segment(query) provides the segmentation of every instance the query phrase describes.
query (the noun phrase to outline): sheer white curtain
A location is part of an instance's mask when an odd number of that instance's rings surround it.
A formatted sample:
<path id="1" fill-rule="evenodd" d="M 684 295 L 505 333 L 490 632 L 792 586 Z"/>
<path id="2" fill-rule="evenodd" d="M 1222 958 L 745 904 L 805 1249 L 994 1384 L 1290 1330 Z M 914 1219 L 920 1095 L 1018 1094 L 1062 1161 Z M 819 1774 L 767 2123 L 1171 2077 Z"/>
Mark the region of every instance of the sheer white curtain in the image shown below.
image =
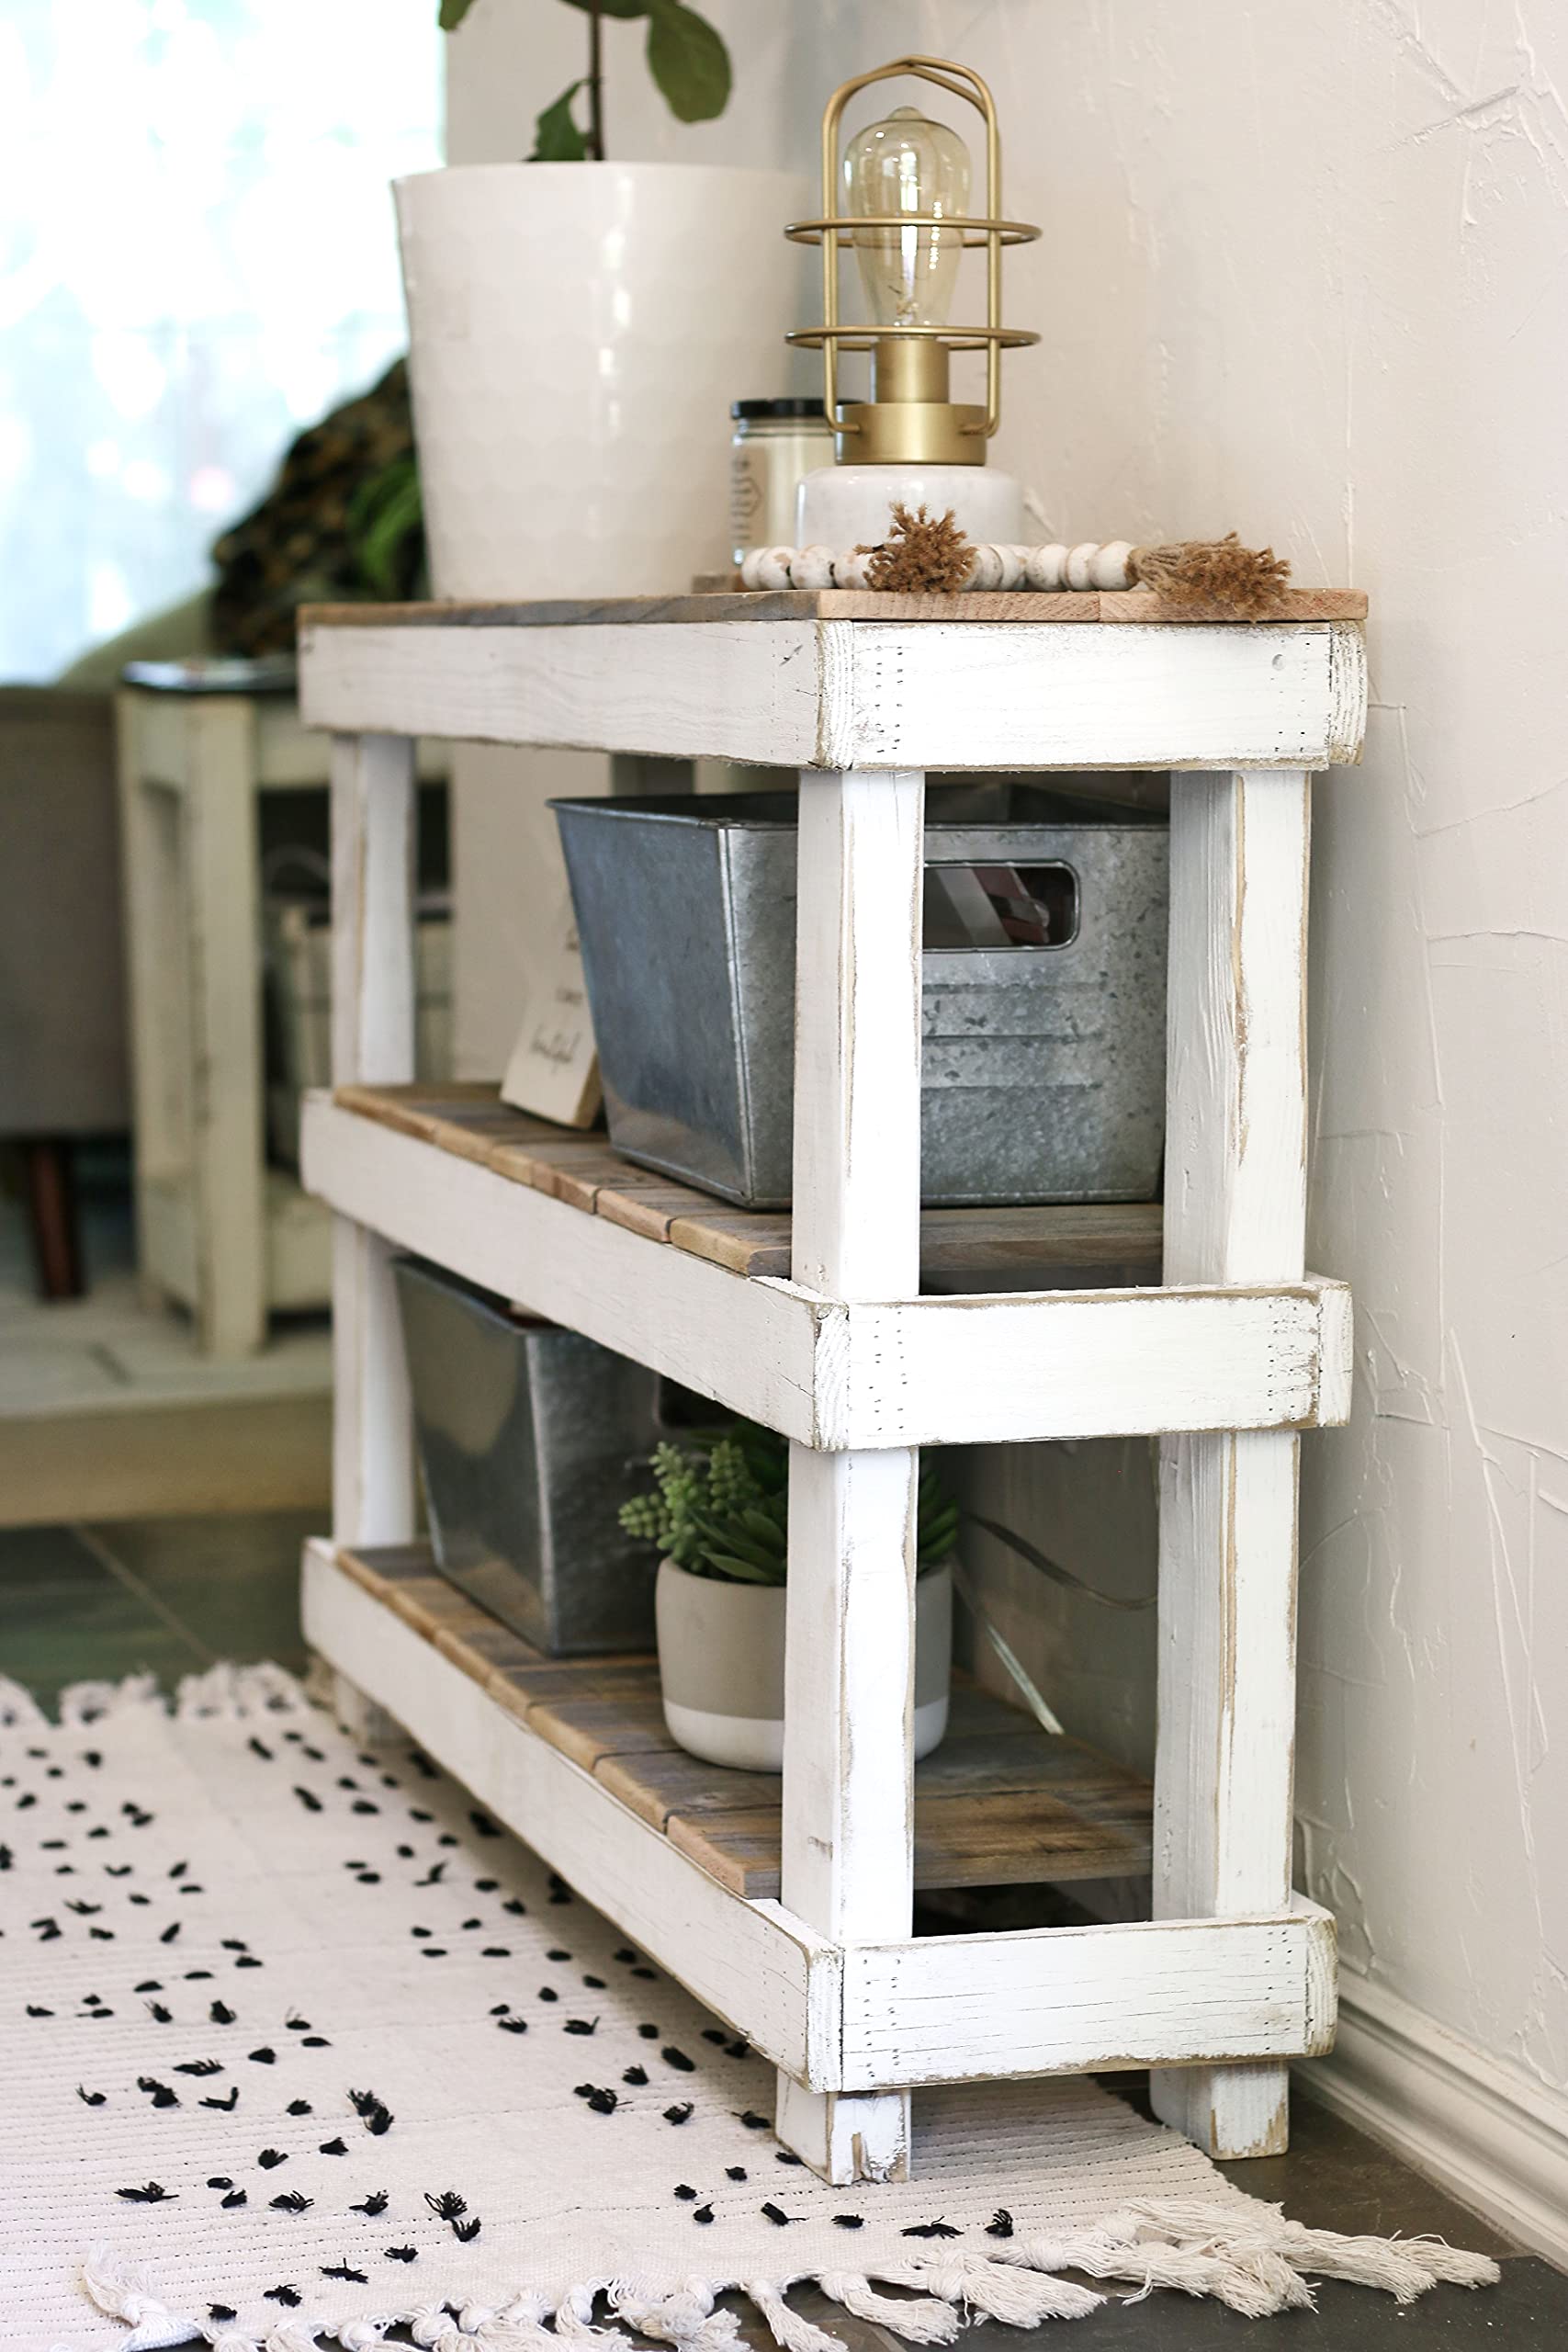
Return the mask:
<path id="1" fill-rule="evenodd" d="M 0 0 L 0 678 L 46 678 L 89 644 L 202 584 L 210 539 L 260 494 L 286 442 L 340 398 L 368 384 L 403 346 L 403 323 L 389 178 L 438 162 L 441 54 L 431 0 Z"/>

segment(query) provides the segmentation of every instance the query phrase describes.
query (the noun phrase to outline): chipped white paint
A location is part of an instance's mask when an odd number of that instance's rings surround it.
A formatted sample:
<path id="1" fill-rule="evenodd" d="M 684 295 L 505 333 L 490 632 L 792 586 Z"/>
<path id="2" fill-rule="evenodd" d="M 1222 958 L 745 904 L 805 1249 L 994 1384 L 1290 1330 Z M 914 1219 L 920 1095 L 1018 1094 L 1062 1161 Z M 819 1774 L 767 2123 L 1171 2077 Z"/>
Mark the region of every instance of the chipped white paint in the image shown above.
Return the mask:
<path id="1" fill-rule="evenodd" d="M 312 724 L 346 730 L 373 727 L 451 739 L 729 759 L 824 770 L 1086 767 L 1325 766 L 1356 758 L 1365 716 L 1365 666 L 1359 622 L 1287 622 L 1261 627 L 822 621 L 647 622 L 579 626 L 310 626 L 302 630 L 304 714 Z"/>
<path id="2" fill-rule="evenodd" d="M 332 754 L 333 1063 L 335 1080 L 395 1083 L 412 1080 L 414 1063 L 414 743 L 388 734 L 336 739 Z M 338 1541 L 365 1544 L 403 1541 L 415 1532 L 415 1503 L 411 1399 L 388 1243 L 378 1232 L 338 1215 L 333 1235 L 333 1523 Z"/>
<path id="3" fill-rule="evenodd" d="M 1333 2041 L 1335 1940 L 1332 1917 L 1312 1904 L 1285 1900 L 1273 1916 L 933 1937 L 893 1947 L 850 1950 L 844 1959 L 844 2080 L 857 2086 L 1137 2068 L 1153 2063 L 1319 2053 Z"/>
<path id="4" fill-rule="evenodd" d="M 792 1270 L 795 1283 L 846 1299 L 912 1298 L 919 1293 L 923 775 L 801 776 L 797 907 Z M 791 1446 L 781 1894 L 784 1904 L 839 1946 L 908 1938 L 913 1930 L 912 1752 L 917 1454 L 906 1448 L 828 1454 Z M 909 2096 L 901 2084 L 874 2100 L 809 2093 L 783 2077 L 775 2121 L 784 2141 L 829 2180 L 906 2177 L 909 2163 Z"/>
<path id="5" fill-rule="evenodd" d="M 1303 773 L 1177 777 L 1172 786 L 1165 1267 L 1170 1279 L 1292 1280 L 1302 1272 L 1305 1204 L 1305 952 L 1308 783 Z M 1290 1892 L 1295 1684 L 1296 1438 L 1255 1432 L 1171 1436 L 1162 1440 L 1159 1531 L 1159 1692 L 1154 1850 L 1155 1917 L 1224 1916 L 1279 1908 Z M 1287 2077 L 1282 2066 L 1156 2073 L 1151 2090 L 1156 2111 L 1216 2156 L 1277 2153 L 1288 2143 Z"/>
<path id="6" fill-rule="evenodd" d="M 750 1280 L 595 1216 L 312 1094 L 302 1121 L 302 1169 L 308 1187 L 341 1214 L 384 1238 L 626 1353 L 805 1444 L 828 1451 L 1073 1436 L 1108 1430 L 1308 1427 L 1336 1418 L 1346 1385 L 1348 1315 L 1342 1285 L 1313 1278 L 1264 1289 L 1186 1288 L 922 1297 L 843 1305 L 775 1279 Z"/>

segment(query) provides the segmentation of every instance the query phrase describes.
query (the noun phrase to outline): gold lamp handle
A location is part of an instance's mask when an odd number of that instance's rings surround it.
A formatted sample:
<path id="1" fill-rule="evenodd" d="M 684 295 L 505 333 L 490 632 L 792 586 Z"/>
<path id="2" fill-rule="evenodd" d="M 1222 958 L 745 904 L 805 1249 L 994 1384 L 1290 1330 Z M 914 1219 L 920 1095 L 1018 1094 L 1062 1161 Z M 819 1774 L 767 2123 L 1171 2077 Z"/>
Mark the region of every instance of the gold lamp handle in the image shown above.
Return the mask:
<path id="1" fill-rule="evenodd" d="M 999 425 L 999 342 L 1001 294 L 1001 167 L 999 130 L 994 100 L 988 85 L 976 72 L 956 62 L 911 54 L 852 78 L 836 89 L 824 113 L 822 127 L 823 291 L 825 410 L 830 428 L 847 434 L 860 431 L 860 426 L 839 422 L 837 382 L 839 309 L 838 277 L 844 223 L 836 217 L 839 131 L 846 105 L 862 90 L 886 80 L 908 76 L 928 81 L 973 105 L 985 120 L 987 158 L 987 395 L 984 424 L 967 429 L 990 437 Z"/>

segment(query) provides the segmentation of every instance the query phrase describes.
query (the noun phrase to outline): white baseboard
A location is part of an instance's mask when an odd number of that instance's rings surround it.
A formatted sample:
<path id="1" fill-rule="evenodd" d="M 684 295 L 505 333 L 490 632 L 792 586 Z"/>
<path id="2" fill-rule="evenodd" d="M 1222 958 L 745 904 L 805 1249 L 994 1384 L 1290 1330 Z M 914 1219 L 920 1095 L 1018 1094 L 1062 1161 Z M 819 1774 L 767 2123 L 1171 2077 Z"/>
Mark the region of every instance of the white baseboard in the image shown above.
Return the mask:
<path id="1" fill-rule="evenodd" d="M 1406 2161 L 1525 2245 L 1568 2269 L 1568 2095 L 1541 2088 L 1442 2028 L 1416 2007 L 1366 1977 L 1347 1970 L 1341 1973 L 1338 2035 L 1334 2053 L 1302 2068 L 1299 2080 L 1311 2094 L 1394 2148 Z"/>

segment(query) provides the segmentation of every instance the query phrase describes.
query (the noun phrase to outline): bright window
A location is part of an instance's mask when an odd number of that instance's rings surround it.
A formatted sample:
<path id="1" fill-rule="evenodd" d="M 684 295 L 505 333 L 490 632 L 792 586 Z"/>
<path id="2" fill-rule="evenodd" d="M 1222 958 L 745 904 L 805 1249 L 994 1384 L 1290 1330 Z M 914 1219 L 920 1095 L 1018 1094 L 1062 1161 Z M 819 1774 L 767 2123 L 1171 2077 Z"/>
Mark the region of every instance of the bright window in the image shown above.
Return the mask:
<path id="1" fill-rule="evenodd" d="M 437 163 L 441 63 L 434 0 L 0 0 L 0 678 L 46 678 L 88 646 L 202 584 L 211 539 L 260 496 L 288 440 L 341 398 L 367 387 L 404 345 L 389 178 Z"/>

